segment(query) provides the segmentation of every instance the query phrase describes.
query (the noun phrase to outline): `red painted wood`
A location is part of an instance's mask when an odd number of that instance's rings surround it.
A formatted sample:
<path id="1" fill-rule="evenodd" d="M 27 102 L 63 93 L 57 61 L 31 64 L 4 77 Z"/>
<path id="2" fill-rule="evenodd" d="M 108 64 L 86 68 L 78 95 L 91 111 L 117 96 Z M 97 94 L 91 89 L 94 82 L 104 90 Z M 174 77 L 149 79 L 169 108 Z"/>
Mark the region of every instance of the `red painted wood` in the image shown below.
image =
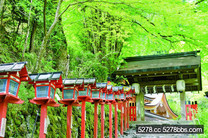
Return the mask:
<path id="1" fill-rule="evenodd" d="M 82 110 L 81 108 L 82 112 L 81 115 L 82 113 L 81 118 L 81 138 L 85 138 L 85 103 L 86 103 L 83 99 L 82 104 Z"/>
<path id="2" fill-rule="evenodd" d="M 113 104 L 109 103 L 109 138 L 112 138 L 112 105 Z"/>
<path id="3" fill-rule="evenodd" d="M 129 127 L 129 101 L 127 101 L 127 130 Z"/>
<path id="4" fill-rule="evenodd" d="M 127 126 L 126 111 L 126 101 L 123 102 L 124 112 L 124 131 L 128 130 L 127 129 L 126 125 Z"/>
<path id="5" fill-rule="evenodd" d="M 70 138 L 71 138 L 71 125 L 72 121 L 71 123 L 72 111 L 72 103 L 70 103 L 67 107 L 67 136 L 65 137 Z"/>
<path id="6" fill-rule="evenodd" d="M 116 102 L 115 101 L 114 107 L 115 105 L 115 138 L 119 137 L 118 136 L 117 131 L 118 133 L 118 127 L 117 114 L 117 106 L 118 106 Z"/>
<path id="7" fill-rule="evenodd" d="M 104 138 L 104 103 L 101 103 L 101 138 Z"/>
<path id="8" fill-rule="evenodd" d="M 6 118 L 7 110 L 8 103 L 6 102 L 1 102 L 0 105 L 0 131 L 1 129 L 2 118 Z M 0 137 L 0 138 L 4 138 L 2 137 Z"/>
<path id="9" fill-rule="evenodd" d="M 46 104 L 42 104 L 41 107 L 41 112 L 40 123 L 40 127 L 39 138 L 45 138 L 46 136 L 46 134 L 44 132 L 45 124 L 45 120 L 47 117 L 47 105 Z"/>
<path id="10" fill-rule="evenodd" d="M 7 79 L 7 80 L 6 93 L 9 94 L 9 89 L 10 79 Z M 9 76 L 10 78 L 10 75 Z"/>
<path id="11" fill-rule="evenodd" d="M 95 102 L 94 105 L 94 138 L 97 138 L 98 124 L 98 116 L 97 112 L 98 108 L 97 109 L 98 105 L 98 102 Z"/>
<path id="12" fill-rule="evenodd" d="M 19 84 L 16 95 L 18 97 L 19 90 L 21 82 L 22 81 L 18 82 Z"/>
<path id="13" fill-rule="evenodd" d="M 136 121 L 136 106 L 134 105 L 136 105 L 134 101 L 132 104 L 132 101 L 130 105 L 131 105 L 129 108 L 129 115 L 130 119 L 128 120 L 132 121 Z"/>
<path id="14" fill-rule="evenodd" d="M 186 119 L 187 121 L 189 117 L 189 120 L 192 120 L 192 117 L 191 106 L 192 105 L 189 104 L 185 105 L 186 109 Z M 188 110 L 188 111 L 187 112 L 187 110 Z"/>
<path id="15" fill-rule="evenodd" d="M 194 118 L 196 118 L 196 113 L 198 112 L 198 108 L 197 104 L 192 104 L 194 105 L 191 105 L 192 110 L 193 109 Z"/>
<path id="16" fill-rule="evenodd" d="M 121 114 L 120 127 L 120 132 L 122 136 L 123 134 L 123 106 L 122 101 L 120 105 L 121 110 Z"/>

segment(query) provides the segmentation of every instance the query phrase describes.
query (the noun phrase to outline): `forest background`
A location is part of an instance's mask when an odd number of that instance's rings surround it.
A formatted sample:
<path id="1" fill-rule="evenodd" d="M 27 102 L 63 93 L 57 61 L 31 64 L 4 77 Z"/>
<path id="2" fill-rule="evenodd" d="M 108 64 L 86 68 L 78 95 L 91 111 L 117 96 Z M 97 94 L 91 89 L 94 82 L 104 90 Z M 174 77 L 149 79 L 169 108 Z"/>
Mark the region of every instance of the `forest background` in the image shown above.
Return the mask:
<path id="1" fill-rule="evenodd" d="M 107 81 L 107 77 L 119 67 L 125 57 L 156 54 L 161 54 L 200 50 L 202 71 L 203 91 L 199 92 L 188 93 L 187 100 L 197 100 L 199 107 L 198 117 L 200 124 L 203 124 L 205 128 L 205 134 L 200 136 L 208 136 L 208 120 L 207 99 L 204 98 L 204 92 L 208 90 L 208 17 L 208 0 L 202 0 L 135 0 L 64 0 L 0 0 L 0 63 L 4 63 L 24 61 L 28 62 L 27 66 L 30 73 L 44 72 L 63 71 L 63 78 L 96 77 L 99 82 Z M 31 137 L 36 115 L 39 107 L 28 102 L 34 97 L 34 89 L 26 83 L 22 83 L 20 90 L 19 97 L 26 102 L 22 105 L 9 105 L 7 116 L 7 120 L 6 137 Z M 49 108 L 48 113 L 51 124 L 48 129 L 48 133 L 47 137 L 65 137 L 66 129 L 66 108 L 62 107 L 58 108 Z M 73 137 L 79 137 L 81 117 L 80 108 L 73 107 L 73 126 L 72 133 Z M 87 103 L 86 137 L 93 137 L 93 105 Z M 170 106 L 177 114 L 180 114 L 179 95 L 177 94 L 167 95 Z M 38 138 L 39 128 L 39 119 L 36 125 L 34 136 Z M 105 123 L 106 127 L 105 134 L 108 134 L 108 123 Z M 108 108 L 106 105 L 106 118 L 108 121 Z M 61 91 L 57 92 L 61 97 Z"/>

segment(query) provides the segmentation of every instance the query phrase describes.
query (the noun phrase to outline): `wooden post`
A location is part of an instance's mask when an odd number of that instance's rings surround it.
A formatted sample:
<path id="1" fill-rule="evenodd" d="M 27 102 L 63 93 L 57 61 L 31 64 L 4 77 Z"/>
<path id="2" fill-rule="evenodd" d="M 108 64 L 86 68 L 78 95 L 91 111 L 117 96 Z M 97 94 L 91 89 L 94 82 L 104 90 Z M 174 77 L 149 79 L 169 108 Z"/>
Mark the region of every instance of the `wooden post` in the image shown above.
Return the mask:
<path id="1" fill-rule="evenodd" d="M 129 127 L 129 101 L 127 101 L 127 130 Z"/>
<path id="2" fill-rule="evenodd" d="M 85 117 L 86 119 L 85 110 L 85 100 L 83 100 L 82 103 L 82 109 L 81 109 L 82 111 L 81 115 L 82 113 L 81 118 L 81 138 L 85 138 Z"/>
<path id="3" fill-rule="evenodd" d="M 122 136 L 123 134 L 123 102 L 120 103 L 121 109 L 121 114 L 120 127 L 120 132 Z"/>
<path id="4" fill-rule="evenodd" d="M 0 103 L 0 134 L 2 134 L 2 137 L 0 135 L 0 138 L 2 138 L 4 137 L 6 126 L 6 118 L 8 103 L 5 101 L 4 101 Z M 2 124 L 2 120 L 4 120 L 5 122 L 4 121 L 5 124 Z M 3 132 L 1 132 L 2 129 Z M 5 128 L 2 128 L 3 127 Z"/>
<path id="5" fill-rule="evenodd" d="M 185 111 L 186 113 L 185 106 L 185 99 L 186 101 L 185 96 L 185 92 L 181 92 L 183 93 L 180 93 L 180 98 L 181 112 L 181 120 L 186 120 L 186 116 Z"/>
<path id="6" fill-rule="evenodd" d="M 117 101 L 115 104 L 115 138 L 119 137 L 118 136 L 117 131 L 118 133 L 118 127 L 117 114 Z"/>
<path id="7" fill-rule="evenodd" d="M 110 102 L 109 105 L 109 138 L 112 138 L 112 106 Z"/>
<path id="8" fill-rule="evenodd" d="M 47 105 L 46 104 L 42 104 L 41 107 L 41 112 L 40 123 L 40 127 L 39 138 L 45 138 L 46 137 L 47 129 L 46 118 L 47 120 Z"/>
<path id="9" fill-rule="evenodd" d="M 124 112 L 124 131 L 128 130 L 127 129 L 127 122 L 126 109 L 126 101 L 123 102 Z"/>
<path id="10" fill-rule="evenodd" d="M 72 111 L 72 104 L 69 104 L 67 108 L 67 138 L 71 138 L 71 127 L 72 121 L 71 123 Z"/>
<path id="11" fill-rule="evenodd" d="M 141 118 L 141 121 L 145 121 L 145 115 L 144 102 L 144 94 L 145 93 L 141 92 L 139 94 L 140 99 L 139 97 L 140 101 L 140 110 L 141 116 L 140 114 Z"/>
<path id="12" fill-rule="evenodd" d="M 105 114 L 104 111 L 105 113 L 104 108 L 104 103 L 101 103 L 101 138 L 104 138 L 104 116 Z"/>
<path id="13" fill-rule="evenodd" d="M 95 102 L 94 105 L 94 138 L 97 138 L 98 122 L 98 107 L 97 109 L 98 105 L 98 102 Z"/>

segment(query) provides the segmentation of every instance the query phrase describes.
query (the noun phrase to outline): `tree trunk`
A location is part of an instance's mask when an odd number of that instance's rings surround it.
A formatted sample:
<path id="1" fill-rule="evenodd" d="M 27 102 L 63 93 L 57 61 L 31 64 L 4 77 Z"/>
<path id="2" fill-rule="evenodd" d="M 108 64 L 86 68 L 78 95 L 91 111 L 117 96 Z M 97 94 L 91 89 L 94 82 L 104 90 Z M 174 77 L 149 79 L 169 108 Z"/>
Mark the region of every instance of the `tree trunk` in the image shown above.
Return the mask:
<path id="1" fill-rule="evenodd" d="M 32 52 L 34 52 L 34 42 L 37 28 L 37 23 L 34 19 L 33 24 L 33 26 L 30 39 L 30 46 L 29 50 L 30 54 Z"/>
<path id="2" fill-rule="evenodd" d="M 65 78 L 67 78 L 69 70 L 70 59 L 70 55 L 68 53 L 67 58 L 67 62 L 66 69 Z"/>
<path id="3" fill-rule="evenodd" d="M 22 56 L 22 60 L 24 61 L 25 57 L 25 53 L 27 46 L 29 36 L 30 30 L 30 20 L 31 16 L 32 4 L 32 0 L 31 0 L 30 5 L 31 3 L 30 8 L 28 19 L 28 25 L 26 38 L 25 42 Z"/>
<path id="4" fill-rule="evenodd" d="M 47 0 L 44 0 L 44 5 L 43 12 L 43 16 L 44 30 L 44 36 L 45 36 L 47 32 L 46 25 L 46 10 Z"/>
<path id="5" fill-rule="evenodd" d="M 54 21 L 53 23 L 44 37 L 42 42 L 41 45 L 39 52 L 39 54 L 37 60 L 36 65 L 34 69 L 34 72 L 38 72 L 38 71 L 40 67 L 41 60 L 44 54 L 45 54 L 45 50 L 47 42 L 52 32 L 52 31 L 55 27 L 58 21 L 60 16 L 59 15 L 60 8 L 61 6 L 62 0 L 59 0 L 59 1 L 56 12 Z"/>
<path id="6" fill-rule="evenodd" d="M 3 18 L 4 6 L 5 0 L 1 0 L 0 4 L 0 8 L 1 20 L 1 27 L 3 23 Z M 1 30 L 0 29 L 0 31 L 1 31 Z"/>

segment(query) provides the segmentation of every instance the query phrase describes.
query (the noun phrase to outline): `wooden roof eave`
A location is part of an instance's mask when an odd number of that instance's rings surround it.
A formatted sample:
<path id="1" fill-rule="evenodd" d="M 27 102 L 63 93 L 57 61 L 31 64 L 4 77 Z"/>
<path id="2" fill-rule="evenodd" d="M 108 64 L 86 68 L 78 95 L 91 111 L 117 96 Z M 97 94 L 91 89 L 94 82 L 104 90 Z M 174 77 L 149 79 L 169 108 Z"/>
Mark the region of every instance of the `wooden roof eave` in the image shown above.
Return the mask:
<path id="1" fill-rule="evenodd" d="M 163 72 L 173 72 L 177 70 L 178 71 L 190 69 L 193 69 L 200 68 L 200 65 L 190 65 L 188 66 L 181 66 L 169 67 L 159 68 L 143 69 L 127 70 L 118 70 L 112 74 L 115 75 L 132 75 L 147 74 L 151 74 Z"/>

